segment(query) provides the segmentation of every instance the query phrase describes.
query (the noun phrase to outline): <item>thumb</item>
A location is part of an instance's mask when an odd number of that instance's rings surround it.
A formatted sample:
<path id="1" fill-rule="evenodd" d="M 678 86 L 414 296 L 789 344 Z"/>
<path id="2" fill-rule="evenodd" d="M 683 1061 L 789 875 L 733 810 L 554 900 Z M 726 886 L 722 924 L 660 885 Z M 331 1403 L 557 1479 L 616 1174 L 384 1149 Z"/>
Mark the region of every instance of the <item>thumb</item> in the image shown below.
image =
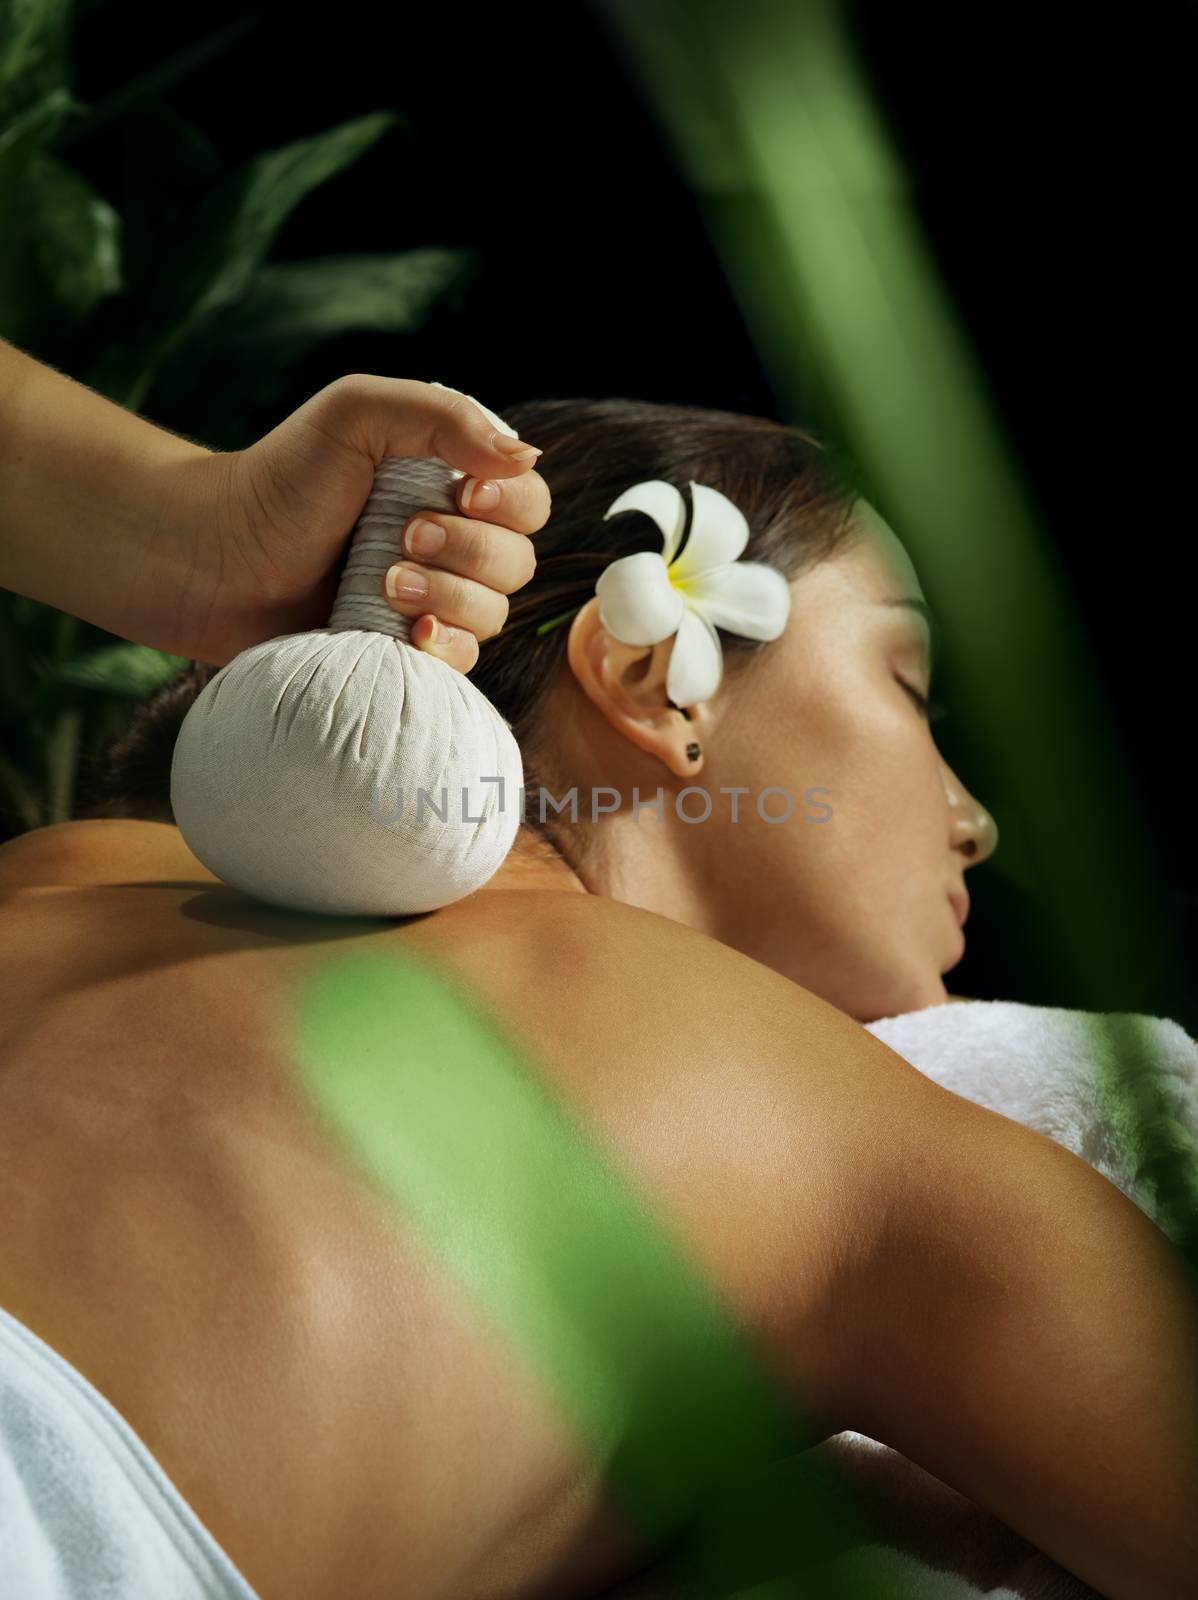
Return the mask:
<path id="1" fill-rule="evenodd" d="M 543 452 L 519 439 L 511 427 L 474 397 L 439 383 L 354 373 L 339 379 L 324 392 L 337 408 L 345 437 L 377 465 L 384 457 L 439 458 L 461 475 L 511 478 L 528 469 Z"/>

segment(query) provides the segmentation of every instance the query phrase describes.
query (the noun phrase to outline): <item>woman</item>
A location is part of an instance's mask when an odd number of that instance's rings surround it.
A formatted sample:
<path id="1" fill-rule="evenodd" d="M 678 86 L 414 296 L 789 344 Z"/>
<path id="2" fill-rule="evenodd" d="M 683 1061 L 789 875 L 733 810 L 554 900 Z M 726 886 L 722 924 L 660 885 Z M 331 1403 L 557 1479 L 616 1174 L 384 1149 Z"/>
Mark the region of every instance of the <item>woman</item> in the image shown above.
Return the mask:
<path id="1" fill-rule="evenodd" d="M 512 425 L 547 442 L 556 509 L 535 538 L 536 577 L 521 586 L 482 648 L 470 678 L 512 724 L 526 759 L 526 843 L 544 842 L 546 859 L 586 891 L 667 915 L 762 961 L 863 1022 L 947 1000 L 942 978 L 964 953 L 965 871 L 990 856 L 998 842 L 996 824 L 944 762 L 929 731 L 930 615 L 911 561 L 891 529 L 808 435 L 762 420 L 723 413 L 614 400 L 540 402 L 513 407 Z M 691 478 L 722 491 L 748 518 L 751 532 L 741 563 L 765 563 L 790 579 L 794 597 L 785 635 L 776 644 L 731 629 L 720 632 L 730 684 L 713 702 L 675 708 L 665 690 L 674 636 L 652 649 L 621 644 L 601 624 L 595 581 L 622 555 L 661 548 L 660 528 L 642 511 L 605 523 L 606 508 L 627 485 L 667 477 L 684 488 Z M 169 766 L 177 725 L 215 668 L 197 664 L 147 705 L 113 752 L 93 812 L 171 821 Z M 406 563 L 432 576 L 431 594 L 389 597 L 395 609 L 414 619 L 430 611 L 454 618 L 453 563 L 464 570 L 461 544 L 432 563 Z M 699 789 L 698 799 L 675 798 L 688 785 Z"/>
<path id="2" fill-rule="evenodd" d="M 555 510 L 537 539 L 538 567 L 482 650 L 473 678 L 518 731 L 533 789 L 617 788 L 621 807 L 598 822 L 531 825 L 487 888 L 446 910 L 397 923 L 337 923 L 273 911 L 225 889 L 190 856 L 166 813 L 171 735 L 206 669 L 155 699 L 116 752 L 102 815 L 25 835 L 0 850 L 0 971 L 22 973 L 4 1008 L 0 1091 L 0 1304 L 80 1371 L 127 1419 L 259 1596 L 559 1596 L 592 1594 L 657 1556 L 606 1492 L 608 1462 L 590 1459 L 542 1387 L 324 1136 L 298 1090 L 280 1039 L 301 982 L 345 946 L 427 956 L 481 999 L 699 1262 L 779 1387 L 810 1419 L 811 1444 L 850 1427 L 891 1445 L 996 1514 L 1107 1595 L 1178 1595 L 1198 1579 L 1191 1510 L 1198 1487 L 1194 1296 L 1163 1236 L 1124 1197 L 1065 1149 L 933 1085 L 855 1022 L 944 1001 L 943 975 L 960 959 L 965 869 L 994 850 L 994 826 L 938 757 L 922 713 L 929 671 L 918 583 L 895 538 L 798 432 L 748 418 L 618 402 L 543 402 L 506 413 L 543 443 Z M 757 648 L 727 636 L 727 671 L 711 701 L 675 707 L 664 694 L 672 644 L 624 647 L 600 625 L 593 585 L 612 559 L 660 542 L 639 518 L 604 524 L 603 511 L 630 482 L 713 484 L 749 518 L 748 559 L 774 563 L 789 579 L 793 611 L 782 638 Z M 747 787 L 752 808 L 696 826 L 626 812 L 633 787 L 671 797 L 699 774 L 709 789 Z M 467 520 L 447 517 L 443 573 L 470 573 Z M 797 809 L 785 827 L 766 821 L 754 801 L 767 788 L 791 790 Z M 454 618 L 451 580 L 410 612 Z M 568 628 L 536 629 L 577 605 Z"/>

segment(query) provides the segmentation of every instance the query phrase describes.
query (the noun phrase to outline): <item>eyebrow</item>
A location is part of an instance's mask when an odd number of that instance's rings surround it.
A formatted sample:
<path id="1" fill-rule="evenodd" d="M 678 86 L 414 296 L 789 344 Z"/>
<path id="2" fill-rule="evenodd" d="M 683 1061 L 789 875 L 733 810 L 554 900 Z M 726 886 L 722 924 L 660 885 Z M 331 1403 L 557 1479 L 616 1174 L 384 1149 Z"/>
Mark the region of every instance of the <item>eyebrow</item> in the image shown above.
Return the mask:
<path id="1" fill-rule="evenodd" d="M 928 626 L 930 637 L 929 665 L 933 672 L 939 655 L 939 626 L 930 607 L 924 600 L 911 597 L 888 598 L 878 603 L 890 607 L 898 607 L 913 610 L 924 618 Z"/>

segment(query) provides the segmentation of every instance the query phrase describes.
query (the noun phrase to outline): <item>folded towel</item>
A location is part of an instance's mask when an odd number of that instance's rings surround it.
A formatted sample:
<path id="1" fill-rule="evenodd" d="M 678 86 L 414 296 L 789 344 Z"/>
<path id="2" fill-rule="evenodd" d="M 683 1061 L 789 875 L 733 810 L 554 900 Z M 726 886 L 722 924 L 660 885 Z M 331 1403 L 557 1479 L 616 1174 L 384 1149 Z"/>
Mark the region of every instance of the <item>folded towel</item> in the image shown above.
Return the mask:
<path id="1" fill-rule="evenodd" d="M 1170 1196 L 1155 1193 L 1145 1141 L 1161 1140 L 1171 1149 L 1198 1161 L 1198 1047 L 1176 1021 L 1130 1013 L 1096 1013 L 1013 1002 L 974 1000 L 929 1008 L 868 1023 L 867 1029 L 940 1086 L 1033 1128 L 1075 1152 L 1118 1187 L 1176 1241 L 1184 1221 Z M 1125 1085 L 1139 1085 L 1138 1103 L 1147 1113 L 1145 1127 L 1138 1127 L 1122 1091 Z M 1160 1105 L 1152 1103 L 1152 1084 L 1160 1090 Z"/>
<path id="2" fill-rule="evenodd" d="M 0 1595 L 18 1600 L 256 1600 L 255 1592 L 185 1501 L 129 1423 L 76 1369 L 7 1311 L 0 1307 Z"/>
<path id="3" fill-rule="evenodd" d="M 1144 1140 L 1162 1132 L 1183 1156 L 1198 1150 L 1198 1046 L 1172 1019 L 1116 1013 L 1104 1014 L 1004 1001 L 966 1001 L 873 1021 L 866 1028 L 928 1077 L 961 1096 L 1033 1128 L 1075 1152 L 1112 1182 L 1172 1237 L 1178 1237 L 1183 1218 L 1153 1184 Z M 840 1470 L 878 1533 L 878 1544 L 852 1553 L 835 1565 L 843 1578 L 885 1550 L 889 1559 L 887 1587 L 866 1586 L 872 1600 L 1090 1600 L 1096 1592 L 988 1512 L 893 1450 L 857 1432 L 844 1432 L 818 1446 L 816 1452 Z M 1148 1110 L 1148 1127 L 1136 1128 L 1120 1089 L 1125 1075 L 1140 1086 L 1139 1104 Z"/>

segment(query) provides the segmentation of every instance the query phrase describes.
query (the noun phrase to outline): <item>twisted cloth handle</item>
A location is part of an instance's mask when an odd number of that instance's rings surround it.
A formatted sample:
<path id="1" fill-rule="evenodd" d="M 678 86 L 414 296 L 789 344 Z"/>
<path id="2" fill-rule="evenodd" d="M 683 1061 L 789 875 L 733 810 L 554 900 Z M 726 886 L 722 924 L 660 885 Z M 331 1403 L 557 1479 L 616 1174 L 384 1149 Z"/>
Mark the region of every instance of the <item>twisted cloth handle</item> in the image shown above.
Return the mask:
<path id="1" fill-rule="evenodd" d="M 329 623 L 330 630 L 360 628 L 386 634 L 406 642 L 410 639 L 411 619 L 400 615 L 387 603 L 383 593 L 383 575 L 394 562 L 404 558 L 400 537 L 404 524 L 422 508 L 456 513 L 455 485 L 465 474 L 459 469 L 451 468 L 439 458 L 417 459 L 384 456 L 376 469 L 374 486 L 358 522 Z M 464 396 L 483 412 L 498 431 L 515 439 L 517 431 L 471 395 Z M 430 386 L 461 393 L 435 381 Z"/>

